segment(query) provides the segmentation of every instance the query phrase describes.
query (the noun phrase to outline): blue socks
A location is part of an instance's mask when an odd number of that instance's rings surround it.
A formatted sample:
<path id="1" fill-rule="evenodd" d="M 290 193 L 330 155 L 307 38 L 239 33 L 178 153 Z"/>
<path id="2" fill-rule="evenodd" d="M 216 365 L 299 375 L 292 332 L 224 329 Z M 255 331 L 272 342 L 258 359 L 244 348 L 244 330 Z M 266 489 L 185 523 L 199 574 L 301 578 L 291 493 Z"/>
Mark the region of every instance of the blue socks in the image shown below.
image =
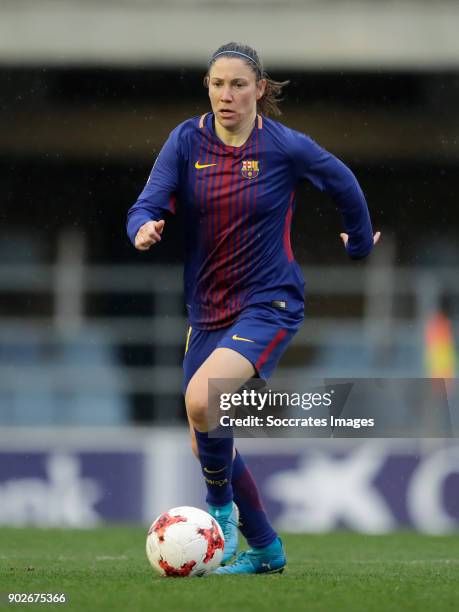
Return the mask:
<path id="1" fill-rule="evenodd" d="M 210 506 L 219 507 L 226 506 L 231 512 L 233 498 L 239 509 L 240 517 L 240 529 L 250 546 L 254 548 L 265 548 L 276 541 L 277 534 L 270 524 L 263 506 L 256 484 L 241 456 L 237 451 L 233 462 L 233 438 L 221 438 L 209 437 L 208 433 L 195 430 L 202 472 L 207 488 L 206 502 Z"/>
<path id="2" fill-rule="evenodd" d="M 240 516 L 240 530 L 246 539 L 249 545 L 254 548 L 264 548 L 275 542 L 277 538 L 277 534 L 270 524 L 265 511 L 255 482 L 250 472 L 246 466 L 240 454 L 236 451 L 236 456 L 233 463 L 232 480 L 232 485 L 234 496 L 234 501 L 239 508 Z"/>
<path id="3" fill-rule="evenodd" d="M 206 500 L 209 506 L 225 506 L 233 501 L 233 491 L 231 483 L 233 460 L 233 438 L 223 438 L 209 437 L 208 432 L 200 432 L 195 429 L 195 432 L 202 472 L 207 488 L 207 495 Z M 214 430 L 214 434 L 218 430 Z"/>

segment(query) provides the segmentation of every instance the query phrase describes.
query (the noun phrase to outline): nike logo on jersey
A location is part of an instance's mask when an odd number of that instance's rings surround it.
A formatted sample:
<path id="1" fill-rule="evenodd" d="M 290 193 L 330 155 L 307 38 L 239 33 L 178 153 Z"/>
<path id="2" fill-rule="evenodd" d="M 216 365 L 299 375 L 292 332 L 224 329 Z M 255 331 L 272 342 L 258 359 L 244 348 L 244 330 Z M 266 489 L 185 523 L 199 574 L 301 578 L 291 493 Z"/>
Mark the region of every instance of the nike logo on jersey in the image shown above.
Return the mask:
<path id="1" fill-rule="evenodd" d="M 240 337 L 235 334 L 232 337 L 232 339 L 238 341 L 242 341 L 254 343 L 254 341 L 249 339 Z"/>
<path id="2" fill-rule="evenodd" d="M 224 471 L 227 467 L 228 466 L 224 466 L 223 468 L 216 470 L 211 470 L 206 467 L 203 468 L 204 472 L 208 473 L 209 474 L 216 474 Z"/>
<path id="3" fill-rule="evenodd" d="M 216 166 L 217 165 L 216 163 L 206 164 L 200 164 L 199 161 L 196 161 L 195 166 L 196 169 L 200 169 L 207 168 L 212 166 Z"/>

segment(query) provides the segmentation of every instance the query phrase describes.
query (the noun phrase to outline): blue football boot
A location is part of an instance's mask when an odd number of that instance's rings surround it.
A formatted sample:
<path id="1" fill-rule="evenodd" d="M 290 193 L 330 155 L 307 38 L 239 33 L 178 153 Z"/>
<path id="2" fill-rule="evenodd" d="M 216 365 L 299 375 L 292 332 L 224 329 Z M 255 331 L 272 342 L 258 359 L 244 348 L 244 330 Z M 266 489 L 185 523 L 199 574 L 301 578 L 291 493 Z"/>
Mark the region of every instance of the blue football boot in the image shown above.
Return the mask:
<path id="1" fill-rule="evenodd" d="M 211 575 L 232 575 L 251 574 L 274 573 L 282 573 L 286 563 L 285 553 L 280 538 L 276 538 L 269 546 L 263 548 L 251 549 L 247 551 L 239 553 L 236 559 L 230 564 L 226 566 L 219 566 Z"/>
<path id="2" fill-rule="evenodd" d="M 238 508 L 234 502 L 232 502 L 223 507 L 209 506 L 209 513 L 219 524 L 223 533 L 225 541 L 222 563 L 226 563 L 236 552 L 238 545 L 238 539 L 239 535 L 238 531 L 239 517 L 239 512 Z"/>

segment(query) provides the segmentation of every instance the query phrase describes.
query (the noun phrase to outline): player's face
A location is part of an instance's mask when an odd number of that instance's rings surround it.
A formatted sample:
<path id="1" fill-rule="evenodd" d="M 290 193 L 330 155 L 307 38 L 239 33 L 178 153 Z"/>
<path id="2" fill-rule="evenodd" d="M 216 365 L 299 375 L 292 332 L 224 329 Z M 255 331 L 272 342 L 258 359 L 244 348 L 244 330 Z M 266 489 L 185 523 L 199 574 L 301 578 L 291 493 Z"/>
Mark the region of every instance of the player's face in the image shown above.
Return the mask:
<path id="1" fill-rule="evenodd" d="M 221 57 L 211 67 L 209 78 L 209 95 L 213 112 L 220 125 L 229 130 L 236 129 L 255 119 L 257 101 L 262 97 L 267 82 L 262 79 L 257 84 L 255 73 L 243 60 L 237 58 Z"/>

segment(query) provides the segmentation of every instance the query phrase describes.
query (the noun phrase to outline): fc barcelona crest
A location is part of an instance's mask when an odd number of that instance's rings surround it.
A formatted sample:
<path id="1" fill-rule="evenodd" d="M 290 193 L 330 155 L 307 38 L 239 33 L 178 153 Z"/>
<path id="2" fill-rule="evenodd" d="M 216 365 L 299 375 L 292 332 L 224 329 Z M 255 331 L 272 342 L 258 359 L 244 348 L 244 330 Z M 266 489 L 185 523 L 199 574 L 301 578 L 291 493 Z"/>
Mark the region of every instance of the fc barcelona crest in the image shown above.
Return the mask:
<path id="1" fill-rule="evenodd" d="M 242 163 L 241 173 L 243 177 L 248 179 L 252 179 L 257 177 L 259 173 L 259 160 L 243 160 Z"/>

